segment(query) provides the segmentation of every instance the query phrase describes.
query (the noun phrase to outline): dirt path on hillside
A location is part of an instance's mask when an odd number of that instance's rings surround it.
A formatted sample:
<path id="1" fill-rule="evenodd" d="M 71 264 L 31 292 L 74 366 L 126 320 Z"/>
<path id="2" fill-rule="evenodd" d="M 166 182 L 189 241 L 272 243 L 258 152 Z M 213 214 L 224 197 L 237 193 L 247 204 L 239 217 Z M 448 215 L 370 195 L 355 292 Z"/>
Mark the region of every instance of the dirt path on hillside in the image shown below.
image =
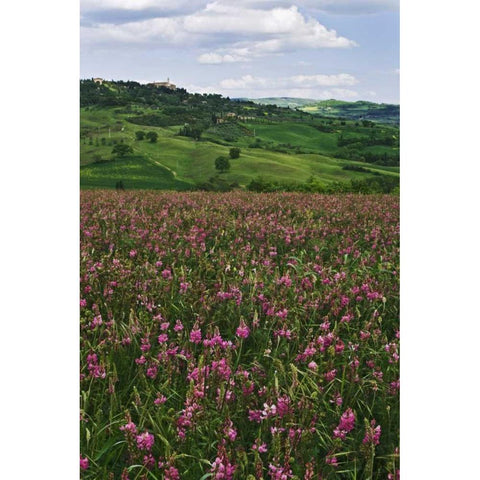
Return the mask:
<path id="1" fill-rule="evenodd" d="M 150 155 L 140 151 L 139 149 L 138 152 L 139 154 L 144 156 L 153 163 L 159 166 L 164 168 L 173 174 L 174 177 L 177 177 L 177 173 L 169 167 L 156 160 L 153 159 Z M 134 152 L 138 149 L 135 147 L 133 147 Z"/>

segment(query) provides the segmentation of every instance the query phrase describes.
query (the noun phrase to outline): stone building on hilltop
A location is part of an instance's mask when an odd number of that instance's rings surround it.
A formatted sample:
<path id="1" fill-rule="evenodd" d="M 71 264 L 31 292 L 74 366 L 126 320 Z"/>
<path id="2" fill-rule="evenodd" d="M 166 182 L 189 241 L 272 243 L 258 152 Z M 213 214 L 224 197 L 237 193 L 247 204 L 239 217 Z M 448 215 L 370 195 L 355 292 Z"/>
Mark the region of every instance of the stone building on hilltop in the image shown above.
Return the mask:
<path id="1" fill-rule="evenodd" d="M 172 83 L 171 84 L 168 77 L 167 82 L 154 82 L 147 84 L 149 85 L 157 87 L 164 87 L 172 90 L 176 90 L 176 85 Z"/>

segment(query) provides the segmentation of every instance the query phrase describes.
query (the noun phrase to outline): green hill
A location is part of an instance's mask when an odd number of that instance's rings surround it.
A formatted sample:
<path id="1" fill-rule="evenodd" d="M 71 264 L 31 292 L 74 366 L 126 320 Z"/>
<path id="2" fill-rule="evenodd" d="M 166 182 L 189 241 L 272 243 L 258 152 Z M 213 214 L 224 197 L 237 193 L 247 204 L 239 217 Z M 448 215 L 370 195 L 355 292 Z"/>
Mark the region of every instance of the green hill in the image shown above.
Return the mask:
<path id="1" fill-rule="evenodd" d="M 387 104 L 380 104 L 364 101 L 350 102 L 346 102 L 335 100 L 325 100 L 311 103 L 303 106 L 302 110 L 311 114 L 327 116 L 340 117 L 355 120 L 362 120 L 386 123 L 390 124 L 399 125 L 400 119 L 400 109 L 399 105 Z"/>
<path id="2" fill-rule="evenodd" d="M 400 109 L 399 105 L 387 104 L 381 104 L 365 101 L 350 102 L 337 100 L 326 100 L 320 101 L 302 98 L 278 97 L 273 97 L 269 98 L 247 99 L 243 100 L 255 102 L 255 104 L 274 105 L 281 107 L 297 108 L 301 111 L 316 115 L 335 118 L 341 118 L 353 120 L 368 120 L 388 124 L 399 125 L 400 117 Z"/>
<path id="3" fill-rule="evenodd" d="M 206 184 L 214 177 L 216 182 L 243 188 L 259 176 L 270 182 L 302 183 L 314 176 L 321 185 L 386 176 L 399 179 L 399 132 L 397 127 L 369 122 L 339 120 L 272 105 L 257 105 L 250 101 L 231 100 L 217 95 L 190 94 L 181 88 L 175 91 L 128 82 L 105 82 L 99 85 L 90 80 L 82 80 L 81 84 L 80 135 L 80 184 L 82 188 L 115 188 L 119 181 L 127 188 L 170 189 L 179 190 L 194 189 Z M 230 171 L 220 174 L 215 168 L 215 159 L 219 156 L 229 156 L 229 151 L 234 145 L 242 150 L 239 159 L 230 159 Z M 153 143 L 146 139 L 139 140 L 135 134 L 140 131 L 157 133 L 157 141 Z M 115 155 L 112 149 L 121 144 L 131 147 L 131 152 L 123 156 Z"/>

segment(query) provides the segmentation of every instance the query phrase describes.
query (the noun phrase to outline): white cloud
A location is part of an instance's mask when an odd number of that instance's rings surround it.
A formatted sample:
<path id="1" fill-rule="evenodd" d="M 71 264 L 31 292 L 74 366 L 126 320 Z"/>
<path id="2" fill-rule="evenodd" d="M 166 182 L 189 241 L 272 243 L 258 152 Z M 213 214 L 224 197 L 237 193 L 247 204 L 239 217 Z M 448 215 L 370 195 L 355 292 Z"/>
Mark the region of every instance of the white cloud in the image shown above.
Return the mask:
<path id="1" fill-rule="evenodd" d="M 225 79 L 219 82 L 220 89 L 234 89 L 236 90 L 250 88 L 284 88 L 309 89 L 319 87 L 329 87 L 352 86 L 359 82 L 353 75 L 341 73 L 343 74 L 331 75 L 318 74 L 316 75 L 300 75 L 287 77 L 273 78 L 257 77 L 250 75 L 246 75 L 236 79 L 235 78 Z"/>
<path id="2" fill-rule="evenodd" d="M 338 85 L 347 86 L 351 86 L 357 84 L 358 80 L 353 76 L 349 74 L 328 75 L 318 74 L 316 75 L 299 75 L 290 77 L 291 82 L 296 85 L 307 88 L 311 87 L 322 86 L 334 86 Z"/>
<path id="3" fill-rule="evenodd" d="M 289 97 L 323 99 L 335 98 L 345 100 L 360 98 L 358 92 L 348 88 L 344 88 L 358 83 L 354 76 L 348 74 L 300 76 L 280 77 L 271 78 L 256 76 L 248 74 L 237 78 L 222 79 L 218 84 L 206 86 L 190 85 L 186 86 L 187 90 L 202 93 L 219 93 L 225 96 L 234 97 L 245 97 L 256 98 L 277 96 L 282 97 Z"/>
<path id="4" fill-rule="evenodd" d="M 172 18 L 156 18 L 137 22 L 132 22 L 119 25 L 104 24 L 100 24 L 93 27 L 82 27 L 81 30 L 82 41 L 86 43 L 100 43 L 105 42 L 128 43 L 135 44 L 153 42 L 166 41 L 172 43 L 181 43 L 189 38 L 180 26 L 178 19 Z"/>
<path id="5" fill-rule="evenodd" d="M 227 6 L 217 2 L 208 5 L 205 12 L 187 17 L 185 25 L 189 31 L 197 33 L 213 32 L 244 35 L 249 34 L 259 35 L 265 37 L 258 40 L 240 41 L 208 53 L 209 57 L 204 54 L 197 59 L 202 63 L 208 63 L 206 59 L 211 58 L 215 64 L 222 63 L 222 57 L 228 62 L 237 61 L 248 61 L 254 58 L 301 49 L 336 48 L 343 48 L 357 46 L 355 42 L 344 37 L 338 36 L 336 30 L 330 30 L 313 18 L 306 18 L 295 5 L 289 8 L 275 8 L 271 10 L 253 10 L 243 7 Z"/>
<path id="6" fill-rule="evenodd" d="M 116 24 L 101 23 L 82 27 L 82 41 L 89 43 L 101 42 L 128 43 L 148 43 L 169 42 L 186 44 L 190 43 L 196 47 L 209 44 L 218 44 L 217 48 L 202 54 L 197 59 L 199 63 L 212 64 L 243 62 L 263 56 L 279 54 L 300 49 L 341 48 L 356 46 L 355 42 L 337 34 L 335 30 L 330 30 L 313 18 L 306 18 L 295 6 L 265 10 L 225 4 L 217 1 L 207 5 L 204 9 L 188 15 L 152 18 Z M 130 0 L 107 0 L 108 4 L 127 7 L 131 5 Z M 142 3 L 165 3 L 151 0 L 142 0 Z"/>
<path id="7" fill-rule="evenodd" d="M 197 61 L 202 64 L 213 64 L 232 63 L 248 61 L 245 57 L 241 57 L 236 55 L 227 54 L 223 55 L 216 53 L 208 53 L 200 55 L 197 59 Z"/>
<path id="8" fill-rule="evenodd" d="M 194 84 L 188 84 L 181 86 L 184 88 L 189 92 L 204 94 L 219 94 L 218 88 L 214 86 L 202 86 Z"/>
<path id="9" fill-rule="evenodd" d="M 255 87 L 265 87 L 274 83 L 265 78 L 259 77 L 255 77 L 251 75 L 245 75 L 238 79 L 225 79 L 220 82 L 219 85 L 222 89 L 235 89 L 235 90 L 248 88 Z"/>
<path id="10" fill-rule="evenodd" d="M 345 89 L 334 88 L 323 92 L 327 97 L 332 98 L 343 98 L 341 99 L 349 98 L 353 98 L 358 97 L 358 92 L 349 89 Z"/>
<path id="11" fill-rule="evenodd" d="M 200 33 L 207 33 L 212 32 L 234 34 L 290 34 L 296 30 L 305 28 L 305 19 L 296 6 L 292 6 L 288 8 L 258 9 L 248 8 L 244 6 L 232 5 L 226 5 L 219 2 L 214 2 L 207 5 L 204 10 L 196 13 L 185 18 L 185 27 L 188 31 Z"/>

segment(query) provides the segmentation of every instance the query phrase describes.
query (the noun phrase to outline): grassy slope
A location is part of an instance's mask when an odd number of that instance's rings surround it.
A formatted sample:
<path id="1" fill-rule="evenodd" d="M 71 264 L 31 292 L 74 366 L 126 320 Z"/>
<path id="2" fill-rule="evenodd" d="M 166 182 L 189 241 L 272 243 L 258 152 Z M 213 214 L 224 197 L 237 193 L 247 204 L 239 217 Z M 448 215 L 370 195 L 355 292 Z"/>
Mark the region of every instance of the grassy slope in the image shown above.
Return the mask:
<path id="1" fill-rule="evenodd" d="M 81 188 L 113 188 L 117 180 L 122 180 L 127 188 L 185 189 L 190 185 L 203 181 L 218 173 L 214 167 L 214 159 L 220 155 L 228 155 L 229 147 L 208 141 L 197 141 L 175 135 L 180 127 L 143 127 L 126 122 L 126 115 L 115 113 L 113 109 L 81 110 L 81 125 L 98 128 L 96 136 L 100 140 L 97 147 L 95 137 L 93 146 L 81 141 Z M 346 161 L 319 154 L 295 155 L 248 147 L 254 137 L 242 137 L 235 144 L 242 148 L 241 158 L 231 161 L 231 171 L 221 175 L 228 181 L 245 185 L 260 175 L 270 180 L 303 182 L 313 175 L 325 183 L 365 178 L 365 173 L 342 170 L 342 165 L 355 163 L 371 170 L 398 176 L 398 168 L 374 166 L 366 163 Z M 308 125 L 286 123 L 275 125 L 252 124 L 247 126 L 256 131 L 256 138 L 277 143 L 288 143 L 326 154 L 336 150 L 336 134 L 323 133 Z M 111 159 L 112 145 L 102 146 L 100 141 L 102 137 L 108 142 L 112 140 L 123 141 L 133 147 L 135 156 L 106 163 L 94 163 L 95 156 L 99 155 L 104 159 Z M 155 131 L 160 135 L 156 144 L 145 141 L 135 141 L 136 130 Z"/>
<path id="2" fill-rule="evenodd" d="M 81 167 L 80 184 L 82 188 L 115 188 L 116 182 L 122 180 L 125 188 L 160 189 L 166 189 L 185 190 L 189 188 L 189 184 L 185 182 L 177 180 L 171 171 L 142 157 L 132 156 L 105 163 L 97 164 L 92 164 Z"/>
<path id="3" fill-rule="evenodd" d="M 336 136 L 328 133 L 321 132 L 309 125 L 285 122 L 287 123 L 275 125 L 249 125 L 249 128 L 254 129 L 257 137 L 273 142 L 286 144 L 290 143 L 292 145 L 317 150 L 322 153 L 331 153 L 338 150 Z"/>

